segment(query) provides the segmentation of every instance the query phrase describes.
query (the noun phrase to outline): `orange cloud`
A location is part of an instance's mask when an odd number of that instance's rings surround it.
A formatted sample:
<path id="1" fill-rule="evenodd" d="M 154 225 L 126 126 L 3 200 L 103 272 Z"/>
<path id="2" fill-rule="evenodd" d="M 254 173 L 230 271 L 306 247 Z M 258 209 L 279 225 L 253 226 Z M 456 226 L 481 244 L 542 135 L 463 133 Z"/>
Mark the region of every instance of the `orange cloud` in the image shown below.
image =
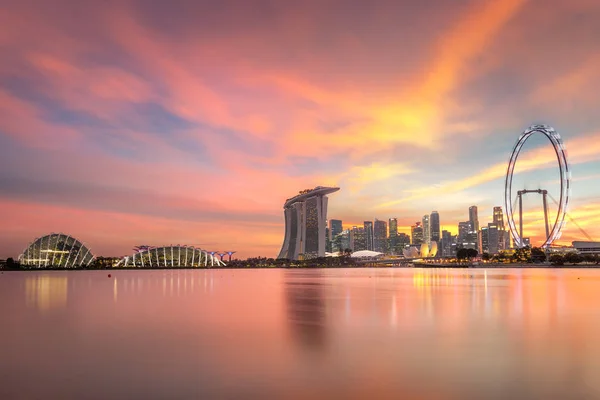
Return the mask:
<path id="1" fill-rule="evenodd" d="M 570 245 L 573 240 L 589 240 L 588 235 L 593 240 L 600 240 L 600 203 L 591 203 L 586 205 L 571 206 L 568 211 L 561 237 L 555 244 L 560 245 Z M 541 208 L 536 210 L 523 211 L 523 236 L 532 238 L 532 245 L 541 245 L 545 239 L 545 227 L 543 210 Z M 549 227 L 552 228 L 556 218 L 556 212 L 549 212 Z M 518 216 L 515 222 L 518 227 Z"/>
<path id="2" fill-rule="evenodd" d="M 399 200 L 383 203 L 377 206 L 379 208 L 385 208 L 399 204 L 405 203 L 432 196 L 443 194 L 460 192 L 479 185 L 505 177 L 508 163 L 508 161 L 505 163 L 498 163 L 486 169 L 479 173 L 463 179 L 439 184 L 440 185 L 421 187 L 409 190 L 409 195 Z M 565 145 L 568 150 L 570 163 L 582 163 L 599 159 L 600 147 L 600 134 L 594 134 L 569 140 Z M 556 165 L 556 157 L 551 145 L 544 147 L 525 153 L 518 159 L 515 174 L 545 168 Z"/>
<path id="3" fill-rule="evenodd" d="M 527 0 L 499 0 L 499 1 L 475 3 L 473 9 L 468 12 L 457 25 L 443 35 L 442 39 L 438 45 L 438 54 L 432 63 L 433 67 L 425 84 L 420 90 L 424 97 L 443 100 L 443 96 L 447 94 L 459 84 L 463 78 L 460 74 L 467 70 L 468 63 L 472 57 L 486 50 L 486 46 L 513 16 L 520 10 Z"/>
<path id="4" fill-rule="evenodd" d="M 428 63 L 424 75 L 412 77 L 412 82 L 407 90 L 400 90 L 395 94 L 399 99 L 389 97 L 386 102 L 365 103 L 365 98 L 359 94 L 343 92 L 336 94 L 302 83 L 286 81 L 284 87 L 319 104 L 351 112 L 355 117 L 349 119 L 358 121 L 336 131 L 324 133 L 313 125 L 303 126 L 295 130 L 287 143 L 286 151 L 289 152 L 309 146 L 317 151 L 324 152 L 328 149 L 345 150 L 352 156 L 361 156 L 383 150 L 394 144 L 412 144 L 418 147 L 436 147 L 436 142 L 443 133 L 448 111 L 456 108 L 448 97 L 459 84 L 471 58 L 484 51 L 486 45 L 520 8 L 526 2 L 522 0 L 506 0 L 486 3 L 473 9 L 449 31 L 445 33 L 436 47 L 437 53 Z M 471 130 L 474 125 L 467 123 L 452 126 L 458 131 Z M 359 110 L 355 109 L 358 103 L 363 107 Z"/>

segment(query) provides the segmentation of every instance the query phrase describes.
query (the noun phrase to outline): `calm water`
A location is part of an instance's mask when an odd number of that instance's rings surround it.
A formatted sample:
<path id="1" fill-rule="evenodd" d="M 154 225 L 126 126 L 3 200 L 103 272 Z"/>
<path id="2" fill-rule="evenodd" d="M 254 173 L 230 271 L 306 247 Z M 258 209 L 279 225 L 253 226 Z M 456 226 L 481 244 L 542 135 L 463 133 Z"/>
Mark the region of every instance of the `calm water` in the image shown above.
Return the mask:
<path id="1" fill-rule="evenodd" d="M 329 270 L 233 270 L 115 271 L 110 279 L 105 271 L 4 272 L 0 277 L 0 399 L 193 399 L 198 398 L 309 399 L 414 399 L 559 399 L 600 398 L 600 270 L 504 269 L 483 270 L 365 269 L 337 269 Z"/>

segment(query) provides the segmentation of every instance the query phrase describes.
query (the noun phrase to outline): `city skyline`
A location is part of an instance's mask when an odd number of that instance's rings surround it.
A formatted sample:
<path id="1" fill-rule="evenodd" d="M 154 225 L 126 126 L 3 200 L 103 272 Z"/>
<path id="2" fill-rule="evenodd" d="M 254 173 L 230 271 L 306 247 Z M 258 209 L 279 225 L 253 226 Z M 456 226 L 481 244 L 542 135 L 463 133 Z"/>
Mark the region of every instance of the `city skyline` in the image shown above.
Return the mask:
<path id="1" fill-rule="evenodd" d="M 455 225 L 444 225 L 440 223 L 440 214 L 436 211 L 432 211 L 430 215 L 424 215 L 422 220 L 407 228 L 400 230 L 397 224 L 398 218 L 394 217 L 390 218 L 387 232 L 388 246 L 399 235 L 406 235 L 411 237 L 411 245 L 420 245 L 422 241 L 430 244 L 434 242 L 440 243 L 443 239 L 442 233 L 445 232 L 464 244 L 471 242 L 480 252 L 487 252 L 488 247 L 483 247 L 482 242 L 483 238 L 478 235 L 491 227 L 498 230 L 496 241 L 498 242 L 497 247 L 492 247 L 495 253 L 499 251 L 511 248 L 512 239 L 509 231 L 505 227 L 504 213 L 501 206 L 494 206 L 492 218 L 488 221 L 484 221 L 484 225 L 480 226 L 477 205 L 471 205 L 467 211 L 468 221 L 462 221 Z M 350 231 L 357 228 L 355 224 L 345 223 L 339 219 L 330 219 L 330 225 L 333 220 L 340 228 L 336 230 L 337 234 Z M 373 227 L 373 221 L 368 221 L 364 221 L 364 231 L 368 235 L 368 226 Z M 414 240 L 415 228 L 418 232 L 416 241 Z M 372 250 L 366 243 L 365 250 Z M 430 225 L 428 234 L 426 225 Z M 374 221 L 381 222 L 377 217 Z M 329 240 L 334 240 L 334 234 Z M 480 229 L 472 228 L 475 226 Z"/>
<path id="2" fill-rule="evenodd" d="M 59 231 L 82 239 L 96 255 L 121 256 L 131 254 L 132 246 L 188 243 L 210 249 L 235 249 L 238 257 L 277 256 L 285 229 L 280 205 L 297 190 L 318 185 L 342 187 L 329 204 L 329 215 L 344 221 L 344 227 L 364 226 L 364 220 L 397 218 L 398 231 L 410 234 L 410 227 L 434 209 L 440 213 L 440 229 L 457 233 L 458 223 L 470 220 L 465 210 L 477 204 L 481 228 L 493 221 L 493 207 L 502 205 L 504 179 L 511 150 L 523 130 L 535 123 L 548 123 L 560 133 L 567 149 L 573 177 L 569 213 L 595 241 L 600 237 L 600 119 L 596 110 L 600 97 L 600 3 L 592 0 L 514 0 L 416 3 L 399 1 L 279 3 L 263 1 L 172 1 L 168 5 L 117 1 L 108 8 L 96 2 L 67 0 L 39 4 L 10 0 L 0 13 L 3 28 L 0 39 L 5 57 L 0 72 L 0 258 L 17 257 L 33 238 Z M 515 190 L 544 188 L 556 194 L 557 166 L 547 139 L 534 137 L 525 145 L 515 171 Z M 536 244 L 544 233 L 538 198 L 526 198 L 524 234 Z M 558 245 L 586 239 L 569 220 Z"/>

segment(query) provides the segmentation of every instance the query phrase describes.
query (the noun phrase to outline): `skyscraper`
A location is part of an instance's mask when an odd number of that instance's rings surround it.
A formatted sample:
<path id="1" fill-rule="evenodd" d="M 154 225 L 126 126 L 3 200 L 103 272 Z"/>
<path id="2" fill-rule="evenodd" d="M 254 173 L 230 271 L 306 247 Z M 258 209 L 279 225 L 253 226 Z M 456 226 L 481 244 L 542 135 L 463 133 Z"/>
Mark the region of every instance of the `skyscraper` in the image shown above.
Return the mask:
<path id="1" fill-rule="evenodd" d="M 458 240 L 459 244 L 467 241 L 467 238 L 468 234 L 471 230 L 471 224 L 468 220 L 464 222 L 459 222 L 458 227 Z"/>
<path id="2" fill-rule="evenodd" d="M 463 222 L 459 222 L 458 229 L 457 246 L 460 248 L 468 248 L 475 249 L 479 251 L 478 239 L 479 235 L 477 231 L 473 231 L 472 226 L 470 221 Z"/>
<path id="3" fill-rule="evenodd" d="M 429 245 L 431 242 L 430 218 L 430 216 L 428 215 L 424 215 L 422 219 L 423 233 L 423 242 L 427 243 Z"/>
<path id="4" fill-rule="evenodd" d="M 398 234 L 398 231 L 397 218 L 390 218 L 389 221 L 389 235 L 390 237 L 399 235 Z"/>
<path id="5" fill-rule="evenodd" d="M 493 210 L 493 224 L 497 226 L 498 232 L 498 239 L 499 243 L 498 246 L 498 250 L 505 250 L 510 248 L 510 234 L 508 230 L 506 230 L 504 222 L 503 214 L 503 210 L 501 206 L 496 206 Z"/>
<path id="6" fill-rule="evenodd" d="M 471 224 L 471 229 L 476 232 L 479 231 L 478 210 L 477 206 L 472 206 L 470 207 L 469 208 L 469 221 Z"/>
<path id="7" fill-rule="evenodd" d="M 389 222 L 388 228 L 389 230 L 388 243 L 388 249 L 391 254 L 398 254 L 396 250 L 398 243 L 398 231 L 397 218 L 390 218 L 388 222 Z"/>
<path id="8" fill-rule="evenodd" d="M 350 230 L 345 230 L 337 236 L 339 237 L 340 248 L 342 252 L 346 251 L 346 249 L 352 249 L 351 237 Z"/>
<path id="9" fill-rule="evenodd" d="M 374 251 L 380 252 L 384 253 L 387 252 L 387 225 L 385 221 L 375 219 L 374 226 Z"/>
<path id="10" fill-rule="evenodd" d="M 421 222 L 416 222 L 415 225 L 411 226 L 411 237 L 412 245 L 421 245 L 423 242 L 423 229 L 421 225 Z"/>
<path id="11" fill-rule="evenodd" d="M 367 250 L 373 250 L 374 248 L 374 241 L 373 222 L 371 221 L 364 221 L 364 223 L 365 237 Z"/>
<path id="12" fill-rule="evenodd" d="M 396 242 L 396 247 L 394 250 L 396 255 L 402 255 L 403 253 L 403 249 L 409 246 L 411 240 L 410 236 L 402 232 L 398 234 Z"/>
<path id="13" fill-rule="evenodd" d="M 503 210 L 501 206 L 495 206 L 493 209 L 493 224 L 497 226 L 498 230 L 503 230 L 505 229 L 503 215 Z"/>
<path id="14" fill-rule="evenodd" d="M 430 218 L 431 241 L 439 242 L 440 240 L 440 224 L 439 213 L 436 211 L 432 211 Z"/>
<path id="15" fill-rule="evenodd" d="M 330 236 L 331 240 L 332 240 L 339 234 L 343 231 L 342 220 L 335 219 L 331 219 L 330 221 L 329 219 L 330 230 L 329 228 Z"/>
<path id="16" fill-rule="evenodd" d="M 366 237 L 364 228 L 360 227 L 354 226 L 351 231 L 351 239 L 352 247 L 353 251 L 367 250 L 366 241 Z"/>
<path id="17" fill-rule="evenodd" d="M 313 189 L 303 190 L 297 195 L 287 200 L 284 204 L 285 230 L 284 241 L 280 252 L 278 258 L 298 260 L 300 254 L 307 258 L 320 257 L 325 256 L 326 243 L 325 236 L 325 228 L 327 217 L 327 210 L 328 198 L 326 195 L 339 190 L 339 188 L 318 186 Z"/>
<path id="18" fill-rule="evenodd" d="M 474 248 L 480 252 L 481 252 L 481 237 L 479 231 L 478 209 L 477 206 L 470 206 L 469 209 L 469 221 L 471 224 L 471 233 L 470 231 L 471 236 L 476 238 L 475 241 L 476 244 Z"/>
<path id="19" fill-rule="evenodd" d="M 454 255 L 452 251 L 452 244 L 453 244 L 451 232 L 447 231 L 448 230 L 444 230 L 442 231 L 441 240 L 441 252 L 442 256 L 447 257 L 453 256 Z"/>
<path id="20" fill-rule="evenodd" d="M 489 223 L 487 227 L 488 243 L 488 253 L 492 255 L 499 252 L 500 237 L 498 228 L 494 223 Z M 482 239 L 483 241 L 483 236 Z"/>
<path id="21" fill-rule="evenodd" d="M 482 253 L 486 253 L 490 254 L 489 247 L 489 227 L 482 227 L 481 232 L 481 238 L 482 248 L 481 246 Z"/>

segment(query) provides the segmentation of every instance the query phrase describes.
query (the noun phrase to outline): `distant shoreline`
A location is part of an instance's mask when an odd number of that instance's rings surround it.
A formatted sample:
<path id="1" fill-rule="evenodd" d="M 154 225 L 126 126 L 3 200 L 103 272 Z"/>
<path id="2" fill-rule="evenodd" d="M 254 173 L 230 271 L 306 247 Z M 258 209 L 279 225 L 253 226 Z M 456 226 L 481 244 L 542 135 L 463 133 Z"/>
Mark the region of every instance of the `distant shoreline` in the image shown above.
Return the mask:
<path id="1" fill-rule="evenodd" d="M 376 266 L 372 266 L 360 264 L 336 266 L 267 266 L 245 267 L 236 266 L 234 267 L 221 266 L 207 267 L 163 267 L 159 268 L 121 267 L 114 268 L 110 267 L 102 268 L 37 268 L 3 269 L 0 272 L 29 272 L 52 271 L 111 271 L 115 272 L 120 271 L 148 271 L 189 270 L 262 270 L 267 269 L 272 270 L 276 269 L 289 270 L 318 269 L 328 270 L 331 269 L 409 269 L 417 268 L 430 269 L 509 269 L 513 268 L 526 269 L 593 269 L 600 268 L 600 265 L 557 265 L 535 264 L 498 264 L 476 265 L 455 264 L 451 265 L 424 264 L 392 266 L 388 265 Z"/>

